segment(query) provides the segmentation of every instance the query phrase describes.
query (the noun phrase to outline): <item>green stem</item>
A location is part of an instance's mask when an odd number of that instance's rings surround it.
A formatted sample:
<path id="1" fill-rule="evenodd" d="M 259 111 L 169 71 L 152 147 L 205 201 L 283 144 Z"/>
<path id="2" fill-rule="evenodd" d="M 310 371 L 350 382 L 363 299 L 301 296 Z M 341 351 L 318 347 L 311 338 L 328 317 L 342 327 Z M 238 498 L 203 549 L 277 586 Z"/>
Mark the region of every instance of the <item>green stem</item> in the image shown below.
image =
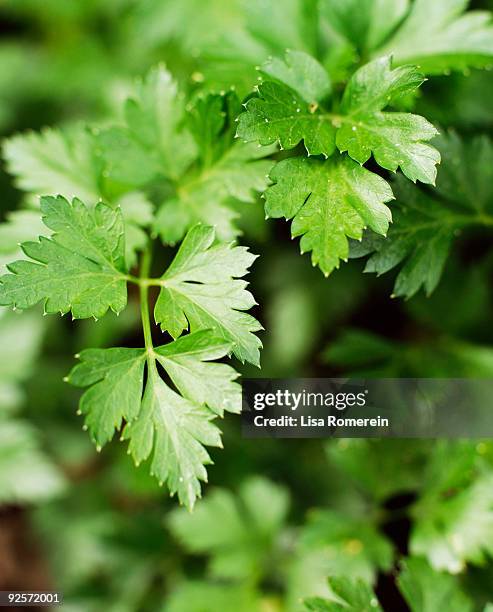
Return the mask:
<path id="1" fill-rule="evenodd" d="M 153 347 L 150 320 L 148 297 L 148 290 L 149 284 L 143 281 L 148 278 L 150 270 L 152 254 L 151 249 L 151 245 L 149 242 L 142 255 L 139 281 L 140 303 L 141 317 L 144 337 L 145 347 L 149 357 L 153 354 Z"/>

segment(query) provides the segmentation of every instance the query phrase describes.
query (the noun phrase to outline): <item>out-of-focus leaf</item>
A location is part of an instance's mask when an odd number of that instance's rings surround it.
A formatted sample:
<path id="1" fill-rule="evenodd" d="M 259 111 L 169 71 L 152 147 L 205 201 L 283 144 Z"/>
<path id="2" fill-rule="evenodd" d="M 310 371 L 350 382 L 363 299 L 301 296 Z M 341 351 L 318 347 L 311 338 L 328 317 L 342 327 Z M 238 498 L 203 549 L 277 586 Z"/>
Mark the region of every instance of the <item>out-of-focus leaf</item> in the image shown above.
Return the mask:
<path id="1" fill-rule="evenodd" d="M 432 612 L 443 609 L 452 612 L 470 612 L 473 608 L 472 604 L 461 590 L 456 580 L 453 576 L 435 571 L 424 559 L 417 557 L 410 557 L 403 562 L 403 568 L 397 579 L 399 587 L 406 600 L 412 612 Z"/>
<path id="2" fill-rule="evenodd" d="M 196 509 L 193 515 L 181 510 L 176 510 L 171 513 L 169 519 L 169 527 L 185 548 L 195 554 L 209 554 L 209 570 L 213 576 L 228 578 L 247 578 L 261 573 L 277 545 L 277 541 L 288 511 L 289 499 L 285 489 L 261 477 L 252 477 L 241 485 L 238 498 L 227 490 L 219 489 L 211 492 Z"/>
<path id="3" fill-rule="evenodd" d="M 409 8 L 410 0 L 329 0 L 321 5 L 321 10 L 331 25 L 359 49 L 365 51 L 379 47 L 400 23 Z"/>
<path id="4" fill-rule="evenodd" d="M 345 474 L 350 477 L 353 483 L 367 494 L 378 500 L 384 500 L 393 495 L 409 493 L 417 490 L 421 481 L 423 469 L 426 459 L 426 453 L 429 448 L 429 443 L 425 441 L 378 440 L 341 440 L 327 444 L 326 449 L 331 464 L 335 465 Z M 394 469 L 397 462 L 400 466 L 398 472 Z"/>
<path id="5" fill-rule="evenodd" d="M 19 419 L 8 419 L 0 418 L 0 504 L 30 503 L 44 501 L 60 494 L 64 491 L 66 485 L 65 478 L 59 470 L 42 451 L 35 430 L 25 422 Z"/>
<path id="6" fill-rule="evenodd" d="M 160 207 L 153 226 L 165 243 L 173 244 L 182 238 L 186 230 L 197 222 L 202 222 L 215 227 L 217 235 L 221 240 L 230 240 L 239 234 L 235 220 L 238 214 L 231 206 L 230 201 L 252 203 L 256 193 L 264 190 L 268 184 L 268 174 L 274 162 L 262 159 L 274 151 L 276 147 L 259 147 L 255 144 L 233 139 L 236 124 L 235 120 L 241 109 L 240 103 L 234 91 L 226 94 L 211 94 L 199 97 L 189 106 L 188 125 L 196 144 L 198 160 L 178 181 L 175 195 L 166 200 Z"/>
<path id="7" fill-rule="evenodd" d="M 201 582 L 194 582 L 190 581 L 181 585 L 172 593 L 163 607 L 162 612 L 217 612 L 221 610 L 233 610 L 237 612 L 261 612 L 262 608 L 261 603 L 256 593 L 247 587 Z"/>
<path id="8" fill-rule="evenodd" d="M 469 0 L 434 0 L 432 7 L 426 0 L 414 0 L 406 18 L 390 39 L 373 54 L 375 55 L 392 54 L 399 64 L 418 64 L 426 74 L 446 73 L 451 70 L 462 70 L 469 67 L 483 67 L 491 65 L 493 58 L 493 27 L 491 13 L 486 11 L 467 11 Z"/>
<path id="9" fill-rule="evenodd" d="M 90 134 L 80 124 L 69 129 L 61 130 L 47 128 L 39 133 L 33 132 L 14 136 L 4 142 L 3 153 L 7 166 L 7 170 L 16 177 L 15 182 L 19 188 L 31 194 L 34 199 L 39 196 L 60 194 L 70 199 L 76 197 L 88 201 L 97 201 L 100 193 L 97 180 L 97 168 Z"/>
<path id="10" fill-rule="evenodd" d="M 413 554 L 425 556 L 435 570 L 455 573 L 462 571 L 467 563 L 483 563 L 487 555 L 493 555 L 493 478 L 491 473 L 483 470 L 478 471 L 478 457 L 475 446 L 465 443 L 460 446 L 452 446 L 448 443 L 437 446 L 428 467 L 424 487 L 413 511 L 415 522 L 411 537 L 410 547 Z"/>
<path id="11" fill-rule="evenodd" d="M 331 577 L 328 579 L 331 596 L 327 599 L 318 598 L 306 599 L 305 604 L 305 609 L 314 612 L 382 612 L 382 609 L 372 588 L 363 581 L 356 581 L 347 577 Z"/>

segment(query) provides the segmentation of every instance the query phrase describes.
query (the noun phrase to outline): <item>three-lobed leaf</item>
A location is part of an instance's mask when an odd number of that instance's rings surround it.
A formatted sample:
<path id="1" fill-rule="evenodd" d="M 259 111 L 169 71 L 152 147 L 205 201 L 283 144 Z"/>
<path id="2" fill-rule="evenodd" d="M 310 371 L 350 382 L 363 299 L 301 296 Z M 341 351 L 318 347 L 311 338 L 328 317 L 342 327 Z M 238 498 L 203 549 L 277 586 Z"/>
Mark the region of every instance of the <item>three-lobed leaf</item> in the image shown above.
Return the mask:
<path id="1" fill-rule="evenodd" d="M 260 342 L 252 332 L 261 328 L 258 322 L 244 311 L 253 305 L 254 301 L 241 278 L 256 258 L 244 248 L 214 243 L 214 228 L 199 225 L 190 231 L 166 273 L 155 283 L 164 285 L 156 307 L 156 319 L 177 336 L 190 327 L 191 333 L 163 347 L 140 349 L 125 348 L 91 349 L 82 352 L 80 364 L 73 369 L 67 379 L 76 386 L 89 387 L 80 401 L 80 412 L 86 415 L 85 426 L 98 446 L 102 446 L 126 423 L 122 437 L 129 440 L 129 450 L 137 464 L 151 456 L 151 472 L 191 508 L 200 493 L 200 481 L 207 478 L 205 466 L 211 460 L 204 446 L 220 446 L 220 431 L 212 422 L 216 415 L 223 415 L 224 411 L 240 412 L 241 396 L 236 373 L 229 365 L 210 362 L 235 352 L 240 358 L 258 363 Z M 71 204 L 61 196 L 42 198 L 43 223 L 54 232 L 50 239 L 41 237 L 38 243 L 24 243 L 23 248 L 30 260 L 17 261 L 9 266 L 10 273 L 0 278 L 0 303 L 24 309 L 43 301 L 47 313 L 72 311 L 74 318 L 101 317 L 110 308 L 119 313 L 126 305 L 128 280 L 137 281 L 126 273 L 123 218 L 120 209 L 114 209 L 101 202 L 91 209 L 75 198 Z M 156 366 L 157 362 L 166 371 L 176 391 L 161 379 Z M 146 362 L 146 381 L 143 389 Z"/>
<path id="2" fill-rule="evenodd" d="M 189 232 L 181 245 L 175 258 L 160 280 L 161 288 L 154 312 L 156 322 L 176 339 L 185 330 L 214 329 L 216 334 L 232 344 L 234 354 L 242 361 L 247 361 L 258 365 L 261 342 L 253 333 L 263 328 L 252 316 L 245 312 L 255 304 L 253 296 L 246 289 L 247 283 L 240 278 L 245 275 L 256 257 L 245 248 L 226 244 L 214 244 L 215 233 L 212 227 L 197 225 Z"/>
<path id="3" fill-rule="evenodd" d="M 241 406 L 240 386 L 234 381 L 238 374 L 229 365 L 210 362 L 228 355 L 232 345 L 210 331 L 204 330 L 183 337 L 166 345 L 154 349 L 151 357 L 142 349 L 120 348 L 83 350 L 80 356 L 81 362 L 75 366 L 68 377 L 69 383 L 82 387 L 89 387 L 81 397 L 80 410 L 85 416 L 85 424 L 98 447 L 108 442 L 125 422 L 122 438 L 129 440 L 129 450 L 137 464 L 151 456 L 151 473 L 167 484 L 171 494 L 177 492 L 181 502 L 191 507 L 200 493 L 199 479 L 205 481 L 207 477 L 204 465 L 211 461 L 204 446 L 220 446 L 220 430 L 211 422 L 217 414 L 223 415 L 224 411 L 238 412 Z M 164 382 L 157 371 L 156 361 L 163 367 L 177 391 Z M 147 362 L 147 378 L 144 391 L 144 367 Z"/>
<path id="4" fill-rule="evenodd" d="M 102 317 L 110 307 L 116 314 L 125 308 L 127 301 L 124 232 L 123 220 L 121 211 L 100 203 L 90 210 L 80 200 L 74 199 L 72 204 L 60 196 L 41 198 L 41 209 L 44 224 L 55 233 L 49 238 L 40 237 L 39 242 L 27 242 L 22 244 L 23 251 L 33 261 L 21 260 L 8 265 L 10 273 L 0 277 L 0 304 L 25 309 L 43 300 L 46 313 L 59 312 L 63 314 L 71 310 L 74 318 Z"/>
<path id="5" fill-rule="evenodd" d="M 312 265 L 318 265 L 326 275 L 339 266 L 339 259 L 348 259 L 349 251 L 348 238 L 361 239 L 364 228 L 369 227 L 379 234 L 386 234 L 391 220 L 391 213 L 386 203 L 393 199 L 392 191 L 385 180 L 345 157 L 323 161 L 304 158 L 290 158 L 279 163 L 270 175 L 275 184 L 266 191 L 266 214 L 272 217 L 283 217 L 292 220 L 292 236 L 301 236 L 301 252 L 312 251 Z"/>

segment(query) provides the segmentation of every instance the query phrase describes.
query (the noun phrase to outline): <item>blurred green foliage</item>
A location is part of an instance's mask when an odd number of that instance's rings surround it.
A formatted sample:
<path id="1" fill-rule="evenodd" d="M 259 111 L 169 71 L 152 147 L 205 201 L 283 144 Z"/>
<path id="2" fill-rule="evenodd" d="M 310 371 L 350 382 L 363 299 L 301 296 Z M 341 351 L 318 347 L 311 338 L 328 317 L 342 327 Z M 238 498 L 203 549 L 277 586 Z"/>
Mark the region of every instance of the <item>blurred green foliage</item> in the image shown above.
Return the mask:
<path id="1" fill-rule="evenodd" d="M 242 440 L 237 416 L 228 415 L 223 422 L 225 450 L 213 451 L 207 493 L 193 514 L 177 508 L 143 467 L 135 468 L 117 441 L 97 455 L 75 414 L 79 393 L 62 382 L 77 352 L 87 347 L 142 346 L 136 296 L 130 293 L 128 310 L 93 323 L 43 318 L 40 313 L 0 312 L 0 533 L 15 528 L 10 517 L 22 515 L 28 550 L 20 568 L 34 563 L 29 551 L 36 550 L 42 564 L 37 576 L 18 570 L 10 558 L 21 553 L 0 545 L 1 589 L 57 588 L 64 591 L 66 611 L 260 612 L 356 610 L 487 611 L 493 600 L 493 444 L 487 441 L 335 440 Z M 418 95 L 398 101 L 402 108 L 422 114 L 439 127 L 455 158 L 449 164 L 446 151 L 436 187 L 404 186 L 420 204 L 419 213 L 492 207 L 491 178 L 493 27 L 488 13 L 470 14 L 464 0 L 411 1 L 249 0 L 141 0 L 5 0 L 0 7 L 0 132 L 6 140 L 1 178 L 0 266 L 17 257 L 17 243 L 35 238 L 42 230 L 35 196 L 47 190 L 109 200 L 127 207 L 128 261 L 132 265 L 153 220 L 151 207 L 169 200 L 186 161 L 193 160 L 191 179 L 220 158 L 243 96 L 251 95 L 259 74 L 256 67 L 272 56 L 283 57 L 287 48 L 313 54 L 327 71 L 337 92 L 358 64 L 393 49 L 397 61 L 417 60 L 430 77 Z M 493 377 L 493 234 L 488 224 L 454 228 L 453 243 L 438 285 L 436 269 L 425 284 L 432 296 L 418 293 L 408 300 L 389 299 L 396 275 L 363 275 L 362 250 L 382 256 L 368 236 L 350 261 L 327 280 L 297 253 L 284 221 L 265 221 L 258 192 L 264 189 L 271 162 L 249 148 L 244 153 L 259 171 L 245 178 L 234 157 L 223 176 L 239 178 L 240 190 L 207 179 L 191 192 L 201 211 L 213 199 L 213 213 L 228 239 L 236 236 L 260 255 L 249 281 L 259 305 L 254 313 L 263 325 L 262 377 L 310 376 Z M 174 76 L 179 94 L 201 113 L 199 127 L 211 109 L 195 105 L 202 93 L 236 90 L 227 97 L 236 108 L 205 135 L 211 145 L 197 152 L 195 139 L 168 133 L 158 164 L 166 160 L 166 181 L 156 187 L 149 151 L 135 143 L 136 113 L 124 113 L 124 100 L 135 93 L 135 81 L 162 61 Z M 169 243 L 182 239 L 183 215 L 169 223 L 165 213 L 152 229 Z M 87 153 L 86 140 L 96 138 L 113 165 L 111 176 Z M 27 178 L 17 168 L 17 158 L 32 155 Z M 493 2 L 471 2 L 471 9 L 493 10 Z M 145 184 L 145 196 L 128 187 L 125 181 Z M 256 367 L 240 365 L 243 375 L 259 375 Z M 172 258 L 164 249 L 157 254 L 164 265 Z M 418 236 L 426 248 L 434 235 Z M 426 258 L 417 265 L 427 273 L 430 261 Z M 383 271 L 374 258 L 370 271 Z M 177 113 L 193 112 L 182 103 Z M 418 17 L 406 18 L 411 5 Z M 401 180 L 391 184 L 398 195 Z M 101 128 L 96 135 L 85 126 Z"/>

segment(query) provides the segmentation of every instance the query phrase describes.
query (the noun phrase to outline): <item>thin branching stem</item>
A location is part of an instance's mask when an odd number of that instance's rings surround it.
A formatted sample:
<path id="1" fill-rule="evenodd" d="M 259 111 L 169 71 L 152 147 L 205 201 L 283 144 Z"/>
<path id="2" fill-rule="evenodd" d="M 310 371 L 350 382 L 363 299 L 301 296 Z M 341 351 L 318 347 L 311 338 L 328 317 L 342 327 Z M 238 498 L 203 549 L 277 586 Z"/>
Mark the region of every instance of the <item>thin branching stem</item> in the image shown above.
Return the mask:
<path id="1" fill-rule="evenodd" d="M 140 307 L 142 324 L 146 351 L 150 357 L 154 353 L 153 346 L 150 320 L 148 296 L 148 283 L 142 281 L 148 277 L 152 259 L 152 246 L 149 242 L 141 257 L 140 278 L 138 280 L 140 296 Z"/>

